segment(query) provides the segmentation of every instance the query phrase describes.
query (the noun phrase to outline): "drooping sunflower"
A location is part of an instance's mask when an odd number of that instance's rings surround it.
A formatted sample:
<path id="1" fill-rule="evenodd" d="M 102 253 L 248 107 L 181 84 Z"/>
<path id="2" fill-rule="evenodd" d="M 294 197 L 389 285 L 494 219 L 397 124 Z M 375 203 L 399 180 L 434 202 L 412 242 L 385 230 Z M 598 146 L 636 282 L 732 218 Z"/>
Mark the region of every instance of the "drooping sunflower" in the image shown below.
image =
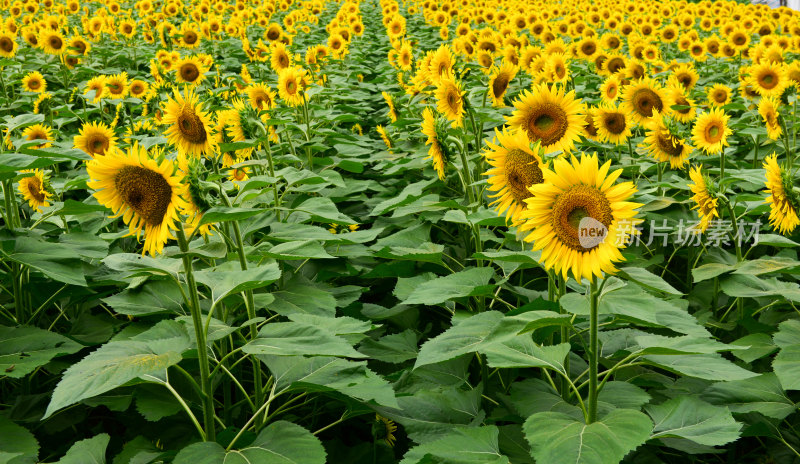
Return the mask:
<path id="1" fill-rule="evenodd" d="M 283 70 L 292 65 L 292 59 L 290 53 L 286 50 L 286 45 L 280 42 L 276 42 L 272 44 L 271 51 L 270 64 L 274 72 L 279 74 Z"/>
<path id="2" fill-rule="evenodd" d="M 278 93 L 287 105 L 294 107 L 302 105 L 304 100 L 302 93 L 304 91 L 306 79 L 306 71 L 298 67 L 289 67 L 280 72 L 278 82 Z"/>
<path id="3" fill-rule="evenodd" d="M 41 73 L 37 71 L 33 71 L 24 76 L 22 80 L 23 91 L 31 92 L 42 93 L 46 91 L 47 85 L 46 81 Z"/>
<path id="4" fill-rule="evenodd" d="M 422 112 L 423 120 L 421 126 L 422 133 L 427 137 L 425 144 L 430 146 L 426 159 L 431 159 L 434 169 L 437 173 L 440 180 L 445 180 L 445 169 L 447 161 L 446 152 L 438 137 L 436 125 L 437 125 L 435 113 L 427 106 Z"/>
<path id="5" fill-rule="evenodd" d="M 389 118 L 392 123 L 397 122 L 398 116 L 394 103 L 392 96 L 387 92 L 383 90 L 382 95 L 388 107 L 388 114 Z"/>
<path id="6" fill-rule="evenodd" d="M 51 141 L 53 140 L 52 131 L 49 126 L 42 124 L 36 124 L 27 127 L 23 130 L 22 135 L 27 141 L 38 140 L 44 140 Z M 44 143 L 34 146 L 38 149 L 51 147 L 53 143 Z"/>
<path id="7" fill-rule="evenodd" d="M 776 96 L 780 96 L 783 92 L 791 83 L 786 70 L 786 66 L 782 63 L 761 62 L 750 67 L 750 76 L 748 83 L 763 97 Z"/>
<path id="8" fill-rule="evenodd" d="M 698 233 L 705 232 L 714 218 L 719 218 L 718 207 L 718 200 L 714 191 L 714 187 L 710 180 L 702 172 L 702 165 L 692 167 L 690 171 L 690 177 L 693 182 L 689 186 L 693 194 L 692 200 L 696 203 L 692 209 L 697 210 L 699 221 L 694 230 Z"/>
<path id="9" fill-rule="evenodd" d="M 392 144 L 391 139 L 388 134 L 385 128 L 381 125 L 376 125 L 376 129 L 387 148 L 387 149 L 391 149 L 392 148 Z"/>
<path id="10" fill-rule="evenodd" d="M 623 92 L 622 101 L 623 108 L 630 113 L 635 122 L 641 122 L 653 116 L 655 112 L 663 113 L 667 96 L 660 85 L 655 81 L 649 77 L 645 77 L 626 86 Z"/>
<path id="11" fill-rule="evenodd" d="M 138 239 L 143 230 L 145 234 L 144 253 L 155 255 L 162 252 L 165 243 L 174 237 L 171 231 L 177 230 L 176 221 L 181 221 L 179 211 L 189 206 L 180 196 L 184 189 L 181 179 L 176 173 L 176 163 L 167 159 L 158 161 L 144 148 L 136 143 L 126 151 L 115 150 L 102 157 L 94 158 L 87 166 L 87 171 L 91 180 L 86 184 L 95 191 L 93 196 L 102 204 L 112 210 L 116 217 L 122 216 L 123 220 L 129 227 L 130 235 L 135 235 Z"/>
<path id="12" fill-rule="evenodd" d="M 129 85 L 127 72 L 123 72 L 119 74 L 107 76 L 105 82 L 107 90 L 107 96 L 112 99 L 123 99 L 127 94 Z"/>
<path id="13" fill-rule="evenodd" d="M 13 58 L 18 50 L 18 44 L 16 40 L 16 35 L 8 31 L 0 31 L 0 57 L 9 58 Z"/>
<path id="14" fill-rule="evenodd" d="M 719 153 L 728 145 L 727 138 L 732 132 L 728 125 L 729 116 L 725 115 L 724 111 L 720 108 L 715 108 L 706 113 L 701 114 L 698 118 L 692 131 L 692 138 L 697 147 L 701 149 L 708 154 L 714 154 Z"/>
<path id="15" fill-rule="evenodd" d="M 592 110 L 593 116 L 593 122 L 597 132 L 597 136 L 600 141 L 620 145 L 626 143 L 628 139 L 632 134 L 631 119 L 625 111 L 621 109 L 616 105 L 605 103 Z"/>
<path id="16" fill-rule="evenodd" d="M 547 154 L 558 150 L 566 152 L 574 150 L 574 144 L 579 141 L 585 121 L 580 101 L 576 99 L 574 90 L 566 93 L 562 87 L 556 86 L 550 87 L 545 84 L 539 84 L 530 91 L 525 91 L 514 104 L 516 109 L 507 122 L 511 127 L 520 128 L 525 132 L 531 142 L 539 142 Z"/>
<path id="17" fill-rule="evenodd" d="M 765 159 L 763 166 L 766 171 L 766 191 L 768 195 L 764 203 L 770 204 L 770 225 L 784 235 L 790 234 L 800 223 L 798 215 L 800 208 L 800 199 L 794 190 L 793 179 L 791 172 L 782 168 L 777 161 L 777 155 L 774 153 Z"/>
<path id="18" fill-rule="evenodd" d="M 447 44 L 442 44 L 434 53 L 431 58 L 429 65 L 428 72 L 429 77 L 434 85 L 438 85 L 441 78 L 447 76 L 451 76 L 455 60 L 453 54 L 450 48 Z"/>
<path id="19" fill-rule="evenodd" d="M 496 107 L 505 107 L 504 97 L 511 81 L 515 78 L 519 68 L 506 60 L 500 68 L 496 68 L 489 78 L 488 87 L 488 95 L 492 102 L 492 105 Z"/>
<path id="20" fill-rule="evenodd" d="M 773 97 L 766 97 L 761 99 L 758 106 L 759 115 L 763 118 L 767 131 L 768 137 L 773 140 L 778 140 L 782 134 L 782 128 L 779 119 L 779 101 Z"/>
<path id="21" fill-rule="evenodd" d="M 528 233 L 524 240 L 533 243 L 533 250 L 542 250 L 541 263 L 545 269 L 553 268 L 566 279 L 570 273 L 579 281 L 583 278 L 593 281 L 594 277 L 603 278 L 603 273 L 612 274 L 616 272 L 614 262 L 625 260 L 619 250 L 624 247 L 635 226 L 640 220 L 636 218 L 636 209 L 642 205 L 627 200 L 637 191 L 632 182 L 614 183 L 622 171 L 609 172 L 610 160 L 599 167 L 597 155 L 583 155 L 579 161 L 573 155 L 569 161 L 566 157 L 554 159 L 553 169 L 542 168 L 544 181 L 529 188 L 532 197 L 526 199 L 527 207 L 520 217 L 524 221 L 519 230 Z"/>
<path id="22" fill-rule="evenodd" d="M 275 103 L 276 94 L 268 85 L 261 83 L 255 83 L 246 88 L 246 92 L 251 106 L 260 111 L 268 110 L 272 109 Z"/>
<path id="23" fill-rule="evenodd" d="M 491 168 L 483 174 L 488 177 L 489 190 L 496 193 L 488 196 L 496 199 L 490 205 L 496 205 L 496 211 L 501 215 L 505 214 L 507 222 L 517 226 L 521 221 L 521 215 L 527 206 L 525 200 L 532 195 L 527 187 L 543 182 L 543 176 L 541 168 L 542 159 L 538 142 L 532 148 L 526 135 L 521 129 L 499 131 L 495 129 L 495 142 L 487 142 L 487 148 L 483 154 Z"/>
<path id="24" fill-rule="evenodd" d="M 115 150 L 117 139 L 112 128 L 108 126 L 104 123 L 95 121 L 85 123 L 73 140 L 74 146 L 88 154 L 94 158 L 100 156 L 106 155 L 111 151 Z"/>
<path id="25" fill-rule="evenodd" d="M 377 439 L 381 439 L 390 447 L 394 447 L 396 439 L 395 434 L 397 428 L 396 424 L 392 420 L 382 416 L 377 414 L 372 428 L 373 436 Z"/>
<path id="26" fill-rule="evenodd" d="M 185 57 L 174 64 L 172 70 L 176 72 L 176 79 L 178 83 L 183 83 L 192 85 L 196 85 L 203 81 L 205 74 L 208 70 L 197 57 L 193 56 L 189 57 Z"/>
<path id="27" fill-rule="evenodd" d="M 462 91 L 460 82 L 451 74 L 448 74 L 439 78 L 438 84 L 435 93 L 437 101 L 437 110 L 452 122 L 452 128 L 461 127 L 465 113 L 464 104 L 464 92 Z"/>
<path id="28" fill-rule="evenodd" d="M 162 123 L 169 126 L 166 132 L 169 142 L 175 146 L 181 154 L 186 155 L 190 154 L 196 158 L 204 155 L 210 156 L 216 149 L 217 144 L 216 138 L 212 136 L 211 126 L 211 120 L 208 113 L 203 110 L 203 105 L 199 100 L 197 95 L 190 88 L 186 88 L 183 96 L 177 88 L 173 96 L 162 107 L 163 116 Z"/>
<path id="29" fill-rule="evenodd" d="M 48 201 L 52 194 L 48 192 L 45 186 L 45 179 L 43 171 L 39 169 L 33 170 L 22 170 L 21 173 L 32 173 L 33 175 L 20 179 L 18 188 L 24 199 L 28 201 L 29 206 L 35 211 L 40 212 L 42 207 L 49 207 L 50 205 Z"/>
<path id="30" fill-rule="evenodd" d="M 709 105 L 714 106 L 722 106 L 730 102 L 731 98 L 731 88 L 723 84 L 718 83 L 708 87 L 707 92 L 707 97 Z"/>
<path id="31" fill-rule="evenodd" d="M 233 108 L 219 113 L 219 120 L 224 128 L 219 131 L 220 136 L 224 130 L 233 142 L 242 142 L 249 138 L 255 138 L 248 126 L 247 113 L 248 110 L 245 103 L 241 99 L 237 98 L 231 102 Z M 254 149 L 253 146 L 236 151 L 237 159 L 245 159 L 250 157 Z"/>
<path id="32" fill-rule="evenodd" d="M 672 169 L 680 169 L 685 165 L 692 150 L 691 146 L 670 130 L 669 124 L 665 121 L 665 117 L 658 112 L 654 112 L 653 117 L 644 122 L 644 126 L 647 132 L 644 141 L 645 145 L 652 156 L 657 160 L 661 162 L 669 162 Z"/>

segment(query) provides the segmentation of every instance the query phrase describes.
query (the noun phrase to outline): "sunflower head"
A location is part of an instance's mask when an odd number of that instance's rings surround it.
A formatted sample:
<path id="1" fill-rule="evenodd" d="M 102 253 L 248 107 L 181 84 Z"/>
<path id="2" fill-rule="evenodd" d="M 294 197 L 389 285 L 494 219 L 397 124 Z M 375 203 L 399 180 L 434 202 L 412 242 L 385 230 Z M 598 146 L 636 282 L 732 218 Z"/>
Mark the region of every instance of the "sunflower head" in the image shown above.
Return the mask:
<path id="1" fill-rule="evenodd" d="M 609 103 L 605 103 L 592 110 L 592 121 L 597 132 L 597 137 L 601 142 L 612 143 L 616 145 L 624 144 L 632 134 L 632 122 L 630 117 L 627 112 L 615 105 Z"/>
<path id="2" fill-rule="evenodd" d="M 463 121 L 463 117 L 465 113 L 465 104 L 464 93 L 461 88 L 461 84 L 451 72 L 439 78 L 435 94 L 437 101 L 437 110 L 452 122 L 452 127 L 460 127 Z"/>
<path id="3" fill-rule="evenodd" d="M 645 120 L 653 116 L 655 112 L 663 112 L 665 107 L 666 97 L 664 91 L 655 81 L 648 77 L 645 77 L 626 86 L 622 97 L 623 106 L 631 115 L 635 121 L 640 122 Z"/>
<path id="4" fill-rule="evenodd" d="M 511 131 L 507 130 L 499 131 L 495 130 L 495 142 L 487 142 L 487 147 L 483 154 L 491 168 L 483 174 L 488 177 L 489 190 L 495 193 L 491 197 L 496 198 L 491 204 L 496 205 L 496 209 L 499 214 L 505 214 L 507 221 L 515 225 L 520 222 L 522 213 L 526 207 L 525 200 L 531 196 L 528 187 L 543 182 L 542 167 L 542 154 L 539 141 L 532 147 L 525 133 L 521 129 Z"/>
<path id="5" fill-rule="evenodd" d="M 585 278 L 591 281 L 596 277 L 603 278 L 604 273 L 611 274 L 617 272 L 613 262 L 625 260 L 619 250 L 625 246 L 629 236 L 635 233 L 635 225 L 641 221 L 635 217 L 640 204 L 627 201 L 637 191 L 632 182 L 614 183 L 622 171 L 609 172 L 611 161 L 599 166 L 596 155 L 583 155 L 579 161 L 573 155 L 569 161 L 566 157 L 554 159 L 553 169 L 543 168 L 544 181 L 529 188 L 531 195 L 526 201 L 528 207 L 522 214 L 523 223 L 519 229 L 527 234 L 524 241 L 533 242 L 533 250 L 542 250 L 541 261 L 546 270 L 553 268 L 567 278 L 570 273 L 578 280 Z"/>
<path id="6" fill-rule="evenodd" d="M 681 169 L 685 164 L 693 148 L 679 136 L 672 120 L 655 111 L 652 117 L 644 122 L 644 126 L 646 130 L 646 134 L 644 142 L 651 155 L 657 160 L 661 162 L 669 162 L 672 169 Z"/>
<path id="7" fill-rule="evenodd" d="M 205 155 L 209 156 L 215 152 L 217 143 L 212 131 L 211 120 L 207 112 L 203 111 L 203 104 L 199 102 L 199 96 L 187 87 L 183 95 L 176 89 L 173 97 L 162 106 L 164 115 L 162 121 L 165 125 L 169 126 L 166 132 L 169 142 L 177 147 L 179 152 L 184 155 L 189 154 L 198 157 Z"/>
<path id="8" fill-rule="evenodd" d="M 36 211 L 41 213 L 41 208 L 50 206 L 49 200 L 52 194 L 48 191 L 44 174 L 39 168 L 34 170 L 23 170 L 20 174 L 32 174 L 20 179 L 18 188 L 24 199 L 28 201 L 30 207 Z"/>
<path id="9" fill-rule="evenodd" d="M 696 233 L 701 233 L 706 231 L 714 218 L 719 218 L 717 192 L 713 183 L 702 171 L 702 165 L 694 166 L 690 169 L 690 178 L 692 182 L 689 186 L 693 194 L 692 199 L 696 204 L 692 209 L 697 210 L 699 221 L 697 225 L 693 228 Z"/>
<path id="10" fill-rule="evenodd" d="M 698 147 L 709 154 L 715 154 L 721 152 L 724 146 L 728 146 L 727 138 L 732 132 L 728 125 L 729 116 L 725 115 L 724 111 L 720 108 L 715 108 L 710 111 L 702 114 L 698 117 L 692 132 L 693 140 Z"/>
<path id="11" fill-rule="evenodd" d="M 46 91 L 47 85 L 43 75 L 39 71 L 34 71 L 27 74 L 22 80 L 23 89 L 28 92 L 42 93 Z"/>
<path id="12" fill-rule="evenodd" d="M 372 426 L 372 433 L 375 440 L 382 440 L 390 447 L 394 446 L 396 440 L 395 433 L 397 430 L 396 424 L 391 420 L 378 414 L 377 413 Z"/>
<path id="13" fill-rule="evenodd" d="M 85 123 L 79 132 L 74 138 L 74 146 L 93 157 L 103 156 L 116 149 L 117 139 L 112 128 L 101 122 Z"/>
<path id="14" fill-rule="evenodd" d="M 574 143 L 580 140 L 580 135 L 583 131 L 585 120 L 580 101 L 575 98 L 574 91 L 565 93 L 564 89 L 558 86 L 549 87 L 545 84 L 539 84 L 530 91 L 525 91 L 514 104 L 516 109 L 507 123 L 512 127 L 522 129 L 527 135 L 531 142 L 539 142 L 547 153 L 559 150 L 567 152 L 574 148 Z"/>
<path id="15" fill-rule="evenodd" d="M 780 166 L 777 161 L 777 155 L 774 153 L 765 159 L 763 166 L 766 172 L 766 190 L 767 196 L 765 203 L 770 204 L 770 225 L 784 235 L 791 234 L 800 222 L 798 215 L 800 211 L 800 199 L 794 189 L 794 180 L 791 171 Z"/>

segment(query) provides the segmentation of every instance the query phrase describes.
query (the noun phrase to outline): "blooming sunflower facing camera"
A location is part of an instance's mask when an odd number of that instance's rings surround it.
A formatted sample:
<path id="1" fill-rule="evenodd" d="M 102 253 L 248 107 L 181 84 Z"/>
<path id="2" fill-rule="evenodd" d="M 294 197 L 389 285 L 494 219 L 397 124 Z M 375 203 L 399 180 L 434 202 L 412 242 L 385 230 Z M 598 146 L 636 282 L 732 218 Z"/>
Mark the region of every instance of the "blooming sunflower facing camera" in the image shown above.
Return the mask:
<path id="1" fill-rule="evenodd" d="M 728 146 L 727 138 L 732 132 L 728 125 L 729 116 L 725 115 L 724 111 L 720 108 L 715 108 L 708 112 L 702 114 L 698 117 L 692 132 L 692 137 L 695 144 L 708 154 L 715 154 L 719 153 L 723 150 L 724 146 Z"/>
<path id="2" fill-rule="evenodd" d="M 624 144 L 632 134 L 631 125 L 631 119 L 625 111 L 610 103 L 605 103 L 592 110 L 592 120 L 597 132 L 597 137 L 601 142 L 612 143 L 616 145 Z"/>
<path id="3" fill-rule="evenodd" d="M 554 160 L 552 169 L 542 168 L 544 181 L 529 187 L 531 197 L 526 199 L 527 209 L 520 215 L 523 222 L 519 230 L 528 233 L 524 241 L 533 242 L 533 250 L 542 250 L 541 261 L 546 270 L 553 268 L 566 279 L 570 273 L 577 281 L 585 278 L 592 282 L 594 277 L 603 278 L 603 273 L 612 274 L 616 272 L 614 262 L 623 261 L 624 257 L 619 250 L 625 246 L 629 237 L 636 233 L 634 227 L 640 220 L 636 218 L 636 209 L 642 205 L 627 200 L 637 191 L 632 182 L 614 183 L 621 173 L 622 169 L 609 173 L 610 160 L 599 167 L 597 155 L 583 155 L 579 161 L 573 155 L 569 161 L 564 157 Z"/>
<path id="4" fill-rule="evenodd" d="M 306 71 L 298 67 L 288 67 L 279 72 L 278 87 L 278 93 L 287 105 L 294 107 L 299 106 L 303 104 L 303 97 L 302 92 L 305 88 L 306 84 Z"/>
<path id="5" fill-rule="evenodd" d="M 528 139 L 524 132 L 520 130 L 499 132 L 495 130 L 495 142 L 487 142 L 487 150 L 483 153 L 491 168 L 483 174 L 488 176 L 489 190 L 497 193 L 489 196 L 496 199 L 490 205 L 496 205 L 496 212 L 506 215 L 506 220 L 513 225 L 520 222 L 521 215 L 526 207 L 525 200 L 531 196 L 528 187 L 543 182 L 542 163 L 539 143 L 532 148 Z"/>
<path id="6" fill-rule="evenodd" d="M 207 112 L 203 111 L 203 105 L 199 102 L 198 97 L 192 90 L 187 88 L 183 94 L 176 88 L 173 98 L 163 104 L 163 124 L 168 125 L 166 132 L 169 142 L 176 147 L 181 154 L 199 157 L 203 155 L 211 155 L 216 149 L 217 145 L 216 138 L 211 135 L 211 120 Z"/>
<path id="7" fill-rule="evenodd" d="M 45 187 L 45 179 L 43 171 L 39 169 L 33 170 L 24 170 L 19 172 L 24 173 L 32 173 L 33 175 L 20 179 L 18 188 L 24 199 L 27 200 L 31 208 L 38 212 L 41 212 L 41 208 L 50 206 L 48 201 L 52 194 L 48 192 Z"/>
<path id="8" fill-rule="evenodd" d="M 583 131 L 585 120 L 580 101 L 576 99 L 574 91 L 566 93 L 563 88 L 555 86 L 551 88 L 546 84 L 539 84 L 530 91 L 525 91 L 514 104 L 516 109 L 508 121 L 509 127 L 523 129 L 531 142 L 539 142 L 547 154 L 559 150 L 566 152 L 573 150 Z"/>
<path id="9" fill-rule="evenodd" d="M 653 116 L 654 112 L 663 113 L 666 101 L 666 96 L 663 90 L 658 83 L 649 77 L 645 77 L 625 87 L 622 98 L 624 108 L 626 109 L 636 122 L 641 122 Z"/>
<path id="10" fill-rule="evenodd" d="M 115 149 L 117 139 L 112 128 L 101 122 L 91 122 L 83 125 L 78 134 L 73 139 L 74 146 L 93 157 L 102 156 Z"/>
<path id="11" fill-rule="evenodd" d="M 187 204 L 180 196 L 184 189 L 180 176 L 176 174 L 176 167 L 174 161 L 153 159 L 146 149 L 136 143 L 125 152 L 115 150 L 93 160 L 87 164 L 87 171 L 91 179 L 86 185 L 95 190 L 94 195 L 98 202 L 111 209 L 116 217 L 122 216 L 124 221 L 129 227 L 130 234 L 139 237 L 144 229 L 145 235 L 144 252 L 154 255 L 162 252 L 164 244 L 170 239 L 174 239 L 171 230 L 177 230 L 176 221 L 180 221 L 179 210 L 188 208 Z"/>
<path id="12" fill-rule="evenodd" d="M 766 171 L 766 191 L 769 195 L 764 202 L 770 204 L 770 214 L 769 218 L 771 226 L 784 235 L 790 234 L 800 223 L 798 216 L 800 209 L 800 199 L 794 190 L 793 177 L 790 172 L 782 168 L 777 161 L 777 155 L 774 153 L 766 158 L 763 165 Z"/>

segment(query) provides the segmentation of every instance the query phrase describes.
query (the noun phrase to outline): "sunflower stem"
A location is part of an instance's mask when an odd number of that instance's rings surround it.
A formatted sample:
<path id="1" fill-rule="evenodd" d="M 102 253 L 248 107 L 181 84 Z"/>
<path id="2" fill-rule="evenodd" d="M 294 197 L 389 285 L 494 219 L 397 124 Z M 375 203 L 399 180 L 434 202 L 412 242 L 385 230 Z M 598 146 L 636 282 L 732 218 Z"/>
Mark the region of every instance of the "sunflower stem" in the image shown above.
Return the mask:
<path id="1" fill-rule="evenodd" d="M 564 368 L 566 376 L 561 378 L 561 392 L 562 398 L 566 401 L 568 401 L 571 395 L 569 380 L 570 366 L 569 353 L 564 360 Z M 566 280 L 560 273 L 558 277 L 557 296 L 556 300 L 559 304 L 558 310 L 559 314 L 566 314 L 565 310 L 560 304 L 560 298 L 566 294 Z M 560 328 L 560 338 L 559 343 L 569 343 L 569 334 L 568 329 L 564 324 Z"/>
<path id="2" fill-rule="evenodd" d="M 634 161 L 634 154 L 632 146 L 631 137 L 628 137 L 627 143 L 628 142 L 629 153 L 630 159 L 629 164 L 633 165 Z"/>
<path id="3" fill-rule="evenodd" d="M 200 371 L 203 400 L 205 441 L 216 441 L 214 419 L 215 413 L 210 378 L 209 362 L 207 348 L 206 335 L 202 318 L 197 287 L 193 273 L 192 258 L 188 251 L 188 245 L 183 226 L 182 221 L 178 221 L 177 237 L 182 255 L 183 265 L 189 292 L 190 302 L 190 310 L 196 336 L 198 355 L 198 362 Z"/>
<path id="4" fill-rule="evenodd" d="M 269 173 L 272 178 L 276 177 L 275 176 L 274 165 L 272 156 L 271 151 L 271 145 L 269 137 L 269 129 L 265 129 L 266 133 L 265 153 L 267 158 L 268 164 Z M 278 195 L 278 191 L 277 180 L 273 184 L 274 205 L 276 214 L 279 221 L 281 215 L 279 210 L 280 204 L 280 199 Z"/>
<path id="5" fill-rule="evenodd" d="M 760 136 L 756 134 L 754 141 L 754 151 L 752 164 L 752 168 L 755 169 L 758 167 L 758 156 L 760 140 Z"/>
<path id="6" fill-rule="evenodd" d="M 596 281 L 593 279 L 590 285 L 590 328 L 589 353 L 589 380 L 588 410 L 587 425 L 595 422 L 597 418 L 597 400 L 598 356 L 598 304 L 599 294 Z"/>

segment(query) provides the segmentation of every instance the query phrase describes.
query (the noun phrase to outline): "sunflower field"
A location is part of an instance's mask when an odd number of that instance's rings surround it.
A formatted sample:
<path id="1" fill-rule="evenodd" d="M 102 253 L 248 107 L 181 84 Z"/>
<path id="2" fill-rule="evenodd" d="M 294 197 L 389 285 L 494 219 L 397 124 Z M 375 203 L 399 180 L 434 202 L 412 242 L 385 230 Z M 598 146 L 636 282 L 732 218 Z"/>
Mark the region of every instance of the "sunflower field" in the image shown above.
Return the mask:
<path id="1" fill-rule="evenodd" d="M 488 0 L 0 0 L 0 213 L 0 464 L 362 464 L 429 464 L 800 463 L 800 186 L 797 182 L 800 75 L 800 12 L 732 1 Z"/>

